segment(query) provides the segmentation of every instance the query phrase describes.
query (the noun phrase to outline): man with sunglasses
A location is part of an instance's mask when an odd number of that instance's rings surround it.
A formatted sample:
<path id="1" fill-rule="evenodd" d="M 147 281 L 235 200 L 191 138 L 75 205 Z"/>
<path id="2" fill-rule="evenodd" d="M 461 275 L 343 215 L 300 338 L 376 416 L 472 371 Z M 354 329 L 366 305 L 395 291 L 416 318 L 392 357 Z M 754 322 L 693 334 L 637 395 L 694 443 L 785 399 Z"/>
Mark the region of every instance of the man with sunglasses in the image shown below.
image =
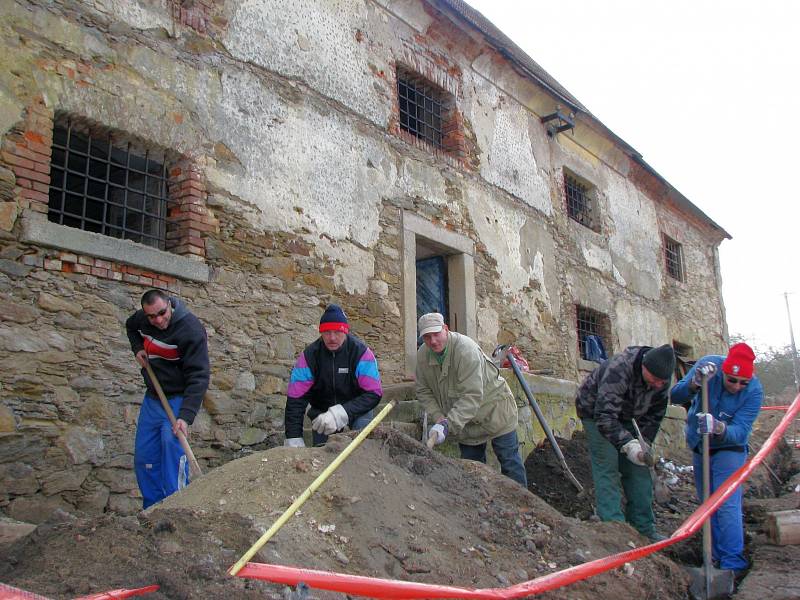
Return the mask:
<path id="1" fill-rule="evenodd" d="M 192 424 L 209 385 L 210 373 L 206 331 L 199 319 L 188 310 L 183 302 L 154 288 L 141 297 L 141 308 L 126 320 L 126 330 L 135 359 L 142 367 L 142 374 L 147 389 L 140 409 L 135 440 L 134 468 L 143 500 L 144 509 L 187 485 L 189 481 L 189 464 L 177 436 L 178 431 L 188 438 L 188 426 Z M 144 367 L 148 361 L 178 419 L 173 429 Z"/>
<path id="2" fill-rule="evenodd" d="M 698 496 L 702 497 L 702 435 L 710 435 L 711 494 L 733 473 L 743 465 L 747 457 L 748 440 L 755 420 L 759 413 L 763 395 L 762 387 L 754 372 L 755 353 L 746 343 L 738 343 L 731 346 L 727 356 L 710 355 L 700 358 L 685 377 L 671 389 L 671 402 L 689 406 L 685 433 L 688 446 L 694 453 L 693 457 L 695 481 Z M 744 535 L 742 515 L 742 489 L 738 488 L 712 517 L 712 559 L 719 562 L 719 568 L 731 570 L 738 575 L 749 566 L 744 554 Z M 704 375 L 708 380 L 708 413 L 702 413 L 702 400 L 700 390 Z"/>

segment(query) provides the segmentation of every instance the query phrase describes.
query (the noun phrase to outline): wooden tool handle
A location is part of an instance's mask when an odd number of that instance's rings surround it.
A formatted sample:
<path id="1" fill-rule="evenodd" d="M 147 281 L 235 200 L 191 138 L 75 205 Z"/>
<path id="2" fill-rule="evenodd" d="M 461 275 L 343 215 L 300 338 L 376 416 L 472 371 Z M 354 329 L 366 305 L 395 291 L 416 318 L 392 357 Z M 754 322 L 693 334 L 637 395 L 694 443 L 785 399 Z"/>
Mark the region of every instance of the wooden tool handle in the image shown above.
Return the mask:
<path id="1" fill-rule="evenodd" d="M 145 360 L 145 368 L 149 377 L 174 430 L 177 424 L 176 418 L 169 404 L 161 386 L 150 365 L 149 361 Z M 194 477 L 198 477 L 202 475 L 202 471 L 190 447 L 187 439 L 181 431 L 177 429 L 177 436 L 182 448 L 190 463 L 190 469 Z"/>
<path id="2" fill-rule="evenodd" d="M 428 449 L 432 449 L 436 444 L 436 442 L 437 436 L 435 432 L 430 434 L 426 442 L 426 445 Z"/>

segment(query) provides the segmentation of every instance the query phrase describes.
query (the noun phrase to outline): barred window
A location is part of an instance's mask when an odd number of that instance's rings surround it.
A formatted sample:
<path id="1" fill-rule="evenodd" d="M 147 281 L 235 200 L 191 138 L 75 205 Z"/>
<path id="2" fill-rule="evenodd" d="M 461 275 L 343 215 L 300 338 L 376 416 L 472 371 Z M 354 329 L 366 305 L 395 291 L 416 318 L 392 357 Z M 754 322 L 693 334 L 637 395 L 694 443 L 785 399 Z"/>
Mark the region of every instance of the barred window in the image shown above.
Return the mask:
<path id="1" fill-rule="evenodd" d="M 564 175 L 564 181 L 567 211 L 569 217 L 584 226 L 595 231 L 599 231 L 599 219 L 597 215 L 597 204 L 594 195 L 594 187 L 589 183 L 584 181 L 565 170 Z"/>
<path id="2" fill-rule="evenodd" d="M 664 245 L 664 251 L 666 271 L 670 277 L 679 281 L 685 281 L 685 274 L 683 256 L 681 244 L 668 236 L 663 235 Z"/>
<path id="3" fill-rule="evenodd" d="M 594 310 L 580 305 L 576 305 L 576 324 L 579 355 L 583 360 L 594 360 L 592 349 L 593 346 L 591 336 L 596 336 L 599 340 L 599 344 L 608 356 L 611 356 L 610 335 L 610 322 L 608 316 L 603 313 Z"/>
<path id="4" fill-rule="evenodd" d="M 53 134 L 48 219 L 52 222 L 121 239 L 126 239 L 164 250 L 165 246 L 168 190 L 166 156 L 156 151 L 135 147 L 132 142 L 116 141 L 111 133 L 97 134 L 71 122 L 55 123 Z"/>
<path id="5" fill-rule="evenodd" d="M 449 94 L 422 77 L 404 68 L 398 66 L 397 75 L 400 124 L 401 129 L 439 149 L 443 149 L 443 124 L 447 119 L 447 108 L 450 104 Z"/>

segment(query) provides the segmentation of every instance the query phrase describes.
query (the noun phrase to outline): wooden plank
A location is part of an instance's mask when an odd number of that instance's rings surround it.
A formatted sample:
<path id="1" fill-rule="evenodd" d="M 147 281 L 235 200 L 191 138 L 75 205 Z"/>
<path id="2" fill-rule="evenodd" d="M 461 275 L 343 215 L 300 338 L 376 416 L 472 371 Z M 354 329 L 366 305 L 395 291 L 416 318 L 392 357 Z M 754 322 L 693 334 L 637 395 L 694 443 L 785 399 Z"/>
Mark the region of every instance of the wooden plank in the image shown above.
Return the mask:
<path id="1" fill-rule="evenodd" d="M 767 514 L 766 525 L 767 534 L 771 542 L 778 545 L 800 544 L 800 509 L 772 512 Z"/>

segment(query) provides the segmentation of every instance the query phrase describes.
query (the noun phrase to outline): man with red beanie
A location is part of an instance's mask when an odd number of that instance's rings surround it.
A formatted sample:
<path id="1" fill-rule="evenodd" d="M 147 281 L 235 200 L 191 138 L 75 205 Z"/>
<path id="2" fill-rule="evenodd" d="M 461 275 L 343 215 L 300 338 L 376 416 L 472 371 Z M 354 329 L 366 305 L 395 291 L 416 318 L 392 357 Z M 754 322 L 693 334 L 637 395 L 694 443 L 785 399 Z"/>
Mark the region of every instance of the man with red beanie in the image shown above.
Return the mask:
<path id="1" fill-rule="evenodd" d="M 671 391 L 671 402 L 689 406 L 685 433 L 688 446 L 694 453 L 694 474 L 698 496 L 702 497 L 702 435 L 709 435 L 711 482 L 712 494 L 729 476 L 743 465 L 747 457 L 748 440 L 755 420 L 759 413 L 763 395 L 762 387 L 754 372 L 755 353 L 746 343 L 737 343 L 730 347 L 727 357 L 713 355 L 703 356 Z M 744 554 L 744 536 L 742 512 L 742 491 L 740 486 L 711 518 L 713 559 L 719 563 L 719 568 L 732 570 L 737 576 L 749 566 Z M 708 413 L 703 413 L 700 393 L 703 377 L 708 378 Z"/>
<path id="2" fill-rule="evenodd" d="M 319 327 L 320 337 L 306 348 L 298 357 L 292 370 L 288 387 L 285 414 L 285 446 L 304 447 L 303 432 L 303 420 L 306 410 L 312 426 L 312 439 L 315 446 L 325 444 L 329 435 L 341 430 L 346 426 L 354 430 L 363 429 L 372 419 L 374 410 L 382 396 L 382 388 L 377 362 L 373 352 L 363 341 L 349 333 L 349 321 L 340 306 L 331 303 L 321 317 Z"/>

